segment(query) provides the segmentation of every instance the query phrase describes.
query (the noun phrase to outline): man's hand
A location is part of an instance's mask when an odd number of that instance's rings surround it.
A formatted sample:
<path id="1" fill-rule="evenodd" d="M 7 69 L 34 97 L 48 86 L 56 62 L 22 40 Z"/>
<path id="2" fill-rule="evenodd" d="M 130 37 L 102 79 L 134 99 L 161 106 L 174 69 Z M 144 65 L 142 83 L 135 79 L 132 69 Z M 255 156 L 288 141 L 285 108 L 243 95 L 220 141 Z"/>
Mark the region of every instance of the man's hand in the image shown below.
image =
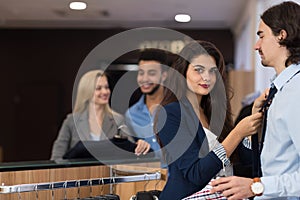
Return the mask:
<path id="1" fill-rule="evenodd" d="M 210 184 L 211 184 L 213 188 L 212 187 L 211 193 L 220 192 L 229 200 L 238 200 L 248 198 L 254 196 L 254 195 L 251 190 L 251 185 L 253 182 L 253 180 L 249 178 L 240 177 L 234 176 L 229 176 L 231 177 L 226 177 L 217 179 L 212 181 Z"/>
<path id="2" fill-rule="evenodd" d="M 135 154 L 139 156 L 139 155 L 143 154 L 144 155 L 148 153 L 150 149 L 150 144 L 143 140 L 140 139 L 136 142 L 137 146 L 135 149 Z"/>

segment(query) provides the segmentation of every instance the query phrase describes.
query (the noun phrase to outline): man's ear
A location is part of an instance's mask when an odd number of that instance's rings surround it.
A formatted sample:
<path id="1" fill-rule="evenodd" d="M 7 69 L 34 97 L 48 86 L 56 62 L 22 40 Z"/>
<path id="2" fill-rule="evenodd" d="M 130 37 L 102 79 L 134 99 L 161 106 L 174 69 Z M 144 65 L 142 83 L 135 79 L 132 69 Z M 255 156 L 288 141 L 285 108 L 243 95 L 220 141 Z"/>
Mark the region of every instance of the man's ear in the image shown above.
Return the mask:
<path id="1" fill-rule="evenodd" d="M 164 82 L 167 78 L 168 74 L 167 71 L 163 71 L 162 74 L 161 78 L 162 76 L 162 82 Z"/>
<path id="2" fill-rule="evenodd" d="M 287 35 L 287 32 L 283 29 L 282 29 L 279 34 L 278 37 L 279 41 L 283 41 L 282 40 L 286 39 Z"/>

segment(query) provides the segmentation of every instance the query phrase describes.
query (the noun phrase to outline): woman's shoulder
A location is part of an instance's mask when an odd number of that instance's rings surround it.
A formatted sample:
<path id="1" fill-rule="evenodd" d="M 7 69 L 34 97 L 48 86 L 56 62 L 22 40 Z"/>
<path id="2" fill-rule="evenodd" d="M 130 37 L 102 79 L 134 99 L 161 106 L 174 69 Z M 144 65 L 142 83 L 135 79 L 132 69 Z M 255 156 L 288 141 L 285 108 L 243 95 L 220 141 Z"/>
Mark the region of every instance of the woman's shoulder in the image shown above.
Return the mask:
<path id="1" fill-rule="evenodd" d="M 72 113 L 68 113 L 66 116 L 64 121 L 67 122 L 75 121 L 73 120 L 76 118 L 76 114 Z"/>
<path id="2" fill-rule="evenodd" d="M 71 113 L 67 114 L 66 118 L 65 118 L 64 122 L 70 124 L 70 123 L 74 123 L 78 121 L 79 120 L 86 120 L 87 116 L 87 113 L 85 112 L 74 112 L 76 113 Z"/>
<path id="3" fill-rule="evenodd" d="M 197 119 L 199 118 L 195 117 L 193 108 L 186 98 L 181 100 L 169 103 L 162 107 L 164 108 L 162 112 L 166 114 L 168 115 L 166 116 L 173 116 L 177 118 L 181 118 L 183 116 L 190 118 L 190 117 L 194 117 Z"/>
<path id="4" fill-rule="evenodd" d="M 173 102 L 172 102 L 165 105 L 163 107 L 167 110 L 180 109 L 180 103 L 177 101 Z"/>
<path id="5" fill-rule="evenodd" d="M 68 113 L 63 121 L 62 126 L 63 127 L 70 127 L 70 128 L 75 126 L 75 120 L 76 118 L 74 113 L 69 113 L 69 115 Z"/>
<path id="6" fill-rule="evenodd" d="M 123 115 L 115 111 L 112 111 L 111 113 L 114 118 L 122 119 L 125 117 Z"/>
<path id="7" fill-rule="evenodd" d="M 112 110 L 110 114 L 110 118 L 114 120 L 117 124 L 122 124 L 124 121 L 124 116 L 121 114 L 117 112 Z"/>
<path id="8" fill-rule="evenodd" d="M 69 113 L 66 118 L 69 119 L 78 119 L 83 117 L 87 117 L 88 115 L 88 111 L 84 110 L 86 111 L 81 112 L 77 112 Z"/>
<path id="9" fill-rule="evenodd" d="M 180 105 L 179 102 L 174 102 L 167 104 L 159 108 L 157 113 L 159 118 L 164 118 L 168 116 L 168 117 L 172 117 L 172 116 L 176 118 L 180 117 L 181 113 L 180 109 Z"/>
<path id="10" fill-rule="evenodd" d="M 163 106 L 166 112 L 169 113 L 177 113 L 181 114 L 187 111 L 184 111 L 188 108 L 187 107 L 184 102 L 180 101 L 176 101 L 165 105 L 166 106 Z"/>

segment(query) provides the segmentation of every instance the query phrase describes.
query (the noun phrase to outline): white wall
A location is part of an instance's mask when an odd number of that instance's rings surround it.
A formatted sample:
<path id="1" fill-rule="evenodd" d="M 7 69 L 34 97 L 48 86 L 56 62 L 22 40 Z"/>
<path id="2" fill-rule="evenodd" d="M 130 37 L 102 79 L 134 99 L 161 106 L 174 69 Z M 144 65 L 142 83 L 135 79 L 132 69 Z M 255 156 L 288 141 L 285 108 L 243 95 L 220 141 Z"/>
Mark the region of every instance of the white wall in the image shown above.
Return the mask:
<path id="1" fill-rule="evenodd" d="M 245 8 L 241 13 L 242 14 L 233 31 L 235 36 L 235 56 L 234 61 L 235 69 L 237 70 L 248 71 L 252 71 L 254 63 L 253 64 L 254 59 L 253 58 L 254 54 L 253 47 L 253 42 L 254 40 L 253 33 L 255 18 L 253 14 L 255 12 L 257 0 L 253 0 L 251 1 L 247 1 Z"/>
<path id="2" fill-rule="evenodd" d="M 235 69 L 245 71 L 254 71 L 254 90 L 262 92 L 266 88 L 270 86 L 270 80 L 275 74 L 274 68 L 265 67 L 261 65 L 260 57 L 257 52 L 254 51 L 254 45 L 257 39 L 256 33 L 257 29 L 260 19 L 260 15 L 267 9 L 271 6 L 283 2 L 287 0 L 252 0 L 247 3 L 243 12 L 233 31 L 235 36 Z M 300 0 L 293 0 L 296 2 L 300 4 Z"/>

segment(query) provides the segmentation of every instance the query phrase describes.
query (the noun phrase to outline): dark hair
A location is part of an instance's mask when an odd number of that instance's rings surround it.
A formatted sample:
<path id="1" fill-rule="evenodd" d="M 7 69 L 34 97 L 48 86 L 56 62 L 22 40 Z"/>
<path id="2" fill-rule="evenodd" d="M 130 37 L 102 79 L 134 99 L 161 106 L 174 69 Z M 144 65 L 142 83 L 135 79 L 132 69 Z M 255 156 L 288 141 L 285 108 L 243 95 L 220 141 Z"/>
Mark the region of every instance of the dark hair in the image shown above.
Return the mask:
<path id="1" fill-rule="evenodd" d="M 285 30 L 287 33 L 287 37 L 278 43 L 286 47 L 290 53 L 290 54 L 285 63 L 286 68 L 290 64 L 298 64 L 300 61 L 300 7 L 296 2 L 288 1 L 274 6 L 265 11 L 261 16 L 262 21 L 268 26 L 270 27 L 272 31 L 275 36 L 279 35 L 281 30 Z"/>
<path id="2" fill-rule="evenodd" d="M 219 117 L 225 119 L 223 127 L 216 126 L 211 128 L 212 132 L 221 134 L 218 140 L 222 142 L 232 129 L 233 127 L 233 123 L 230 104 L 229 99 L 229 92 L 230 92 L 227 80 L 226 68 L 223 57 L 221 53 L 212 43 L 204 41 L 193 41 L 185 46 L 179 54 L 177 60 L 173 64 L 171 68 L 175 70 L 169 70 L 169 74 L 168 78 L 166 82 L 166 88 L 164 91 L 164 97 L 161 104 L 162 106 L 179 100 L 186 95 L 187 86 L 186 79 L 186 75 L 188 67 L 192 59 L 200 55 L 210 55 L 215 59 L 217 67 L 219 71 L 217 74 L 217 80 L 215 85 L 210 94 L 203 96 L 200 105 L 208 119 L 210 125 L 217 122 L 210 123 L 212 115 L 212 110 L 217 110 Z M 213 95 L 215 97 L 218 92 L 225 89 L 225 95 L 220 99 L 212 98 Z M 178 72 L 181 76 L 176 75 Z M 221 96 L 217 95 L 219 97 Z"/>
<path id="3" fill-rule="evenodd" d="M 163 65 L 168 66 L 170 65 L 170 61 L 168 57 L 168 52 L 164 50 L 152 48 L 146 48 L 141 51 L 140 54 L 138 61 L 139 63 L 141 60 L 148 61 L 156 61 L 162 64 Z M 165 67 L 162 67 L 162 71 L 165 71 L 169 68 Z"/>

